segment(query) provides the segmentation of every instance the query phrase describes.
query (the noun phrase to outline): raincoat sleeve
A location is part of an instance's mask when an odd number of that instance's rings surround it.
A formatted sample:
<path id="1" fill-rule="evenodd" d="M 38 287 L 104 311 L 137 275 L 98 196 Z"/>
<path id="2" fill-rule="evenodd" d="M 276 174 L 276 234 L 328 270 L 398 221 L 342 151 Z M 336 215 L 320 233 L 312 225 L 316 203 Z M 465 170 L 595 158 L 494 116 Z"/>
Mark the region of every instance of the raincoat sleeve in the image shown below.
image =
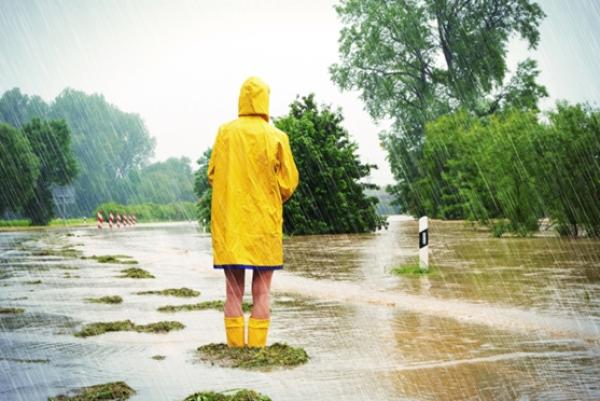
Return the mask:
<path id="1" fill-rule="evenodd" d="M 213 186 L 213 183 L 215 167 L 216 154 L 219 146 L 219 142 L 220 132 L 219 132 L 216 139 L 212 149 L 211 154 L 209 161 L 207 174 L 208 178 L 208 182 L 211 187 Z"/>
<path id="2" fill-rule="evenodd" d="M 289 142 L 289 137 L 285 134 L 283 134 L 279 143 L 277 155 L 279 166 L 277 179 L 283 203 L 286 202 L 292 195 L 298 185 L 299 180 L 299 176 L 297 168 L 295 164 Z"/>

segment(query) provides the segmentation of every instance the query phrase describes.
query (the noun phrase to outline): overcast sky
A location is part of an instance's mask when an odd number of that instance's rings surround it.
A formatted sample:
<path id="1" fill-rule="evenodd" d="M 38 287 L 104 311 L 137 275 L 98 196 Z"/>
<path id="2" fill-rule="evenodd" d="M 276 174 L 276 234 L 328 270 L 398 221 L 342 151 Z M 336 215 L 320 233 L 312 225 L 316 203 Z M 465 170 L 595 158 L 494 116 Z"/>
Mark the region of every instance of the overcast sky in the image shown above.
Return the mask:
<path id="1" fill-rule="evenodd" d="M 123 110 L 140 114 L 146 123 L 151 135 L 157 138 L 155 160 L 184 155 L 195 161 L 213 141 L 218 125 L 236 117 L 239 86 L 248 75 L 260 75 L 271 87 L 271 115 L 285 115 L 289 104 L 297 94 L 315 93 L 319 102 L 343 107 L 346 128 L 357 142 L 362 161 L 379 164 L 380 170 L 373 173 L 373 181 L 382 185 L 393 181 L 376 133 L 386 127 L 375 125 L 366 113 L 356 93 L 341 93 L 330 81 L 328 67 L 337 60 L 337 42 L 340 24 L 333 8 L 335 1 L 323 0 L 218 1 L 84 0 L 60 1 L 0 0 L 0 93 L 17 86 L 26 94 L 36 94 L 49 101 L 66 87 L 103 94 L 107 100 Z M 552 98 L 542 104 L 548 108 L 558 99 L 593 102 L 597 107 L 600 97 L 600 0 L 545 0 L 540 2 L 548 16 L 541 26 L 541 41 L 538 51 L 531 53 L 518 41 L 511 42 L 509 60 L 511 66 L 528 55 L 537 58 L 542 72 L 540 81 L 547 86 Z"/>

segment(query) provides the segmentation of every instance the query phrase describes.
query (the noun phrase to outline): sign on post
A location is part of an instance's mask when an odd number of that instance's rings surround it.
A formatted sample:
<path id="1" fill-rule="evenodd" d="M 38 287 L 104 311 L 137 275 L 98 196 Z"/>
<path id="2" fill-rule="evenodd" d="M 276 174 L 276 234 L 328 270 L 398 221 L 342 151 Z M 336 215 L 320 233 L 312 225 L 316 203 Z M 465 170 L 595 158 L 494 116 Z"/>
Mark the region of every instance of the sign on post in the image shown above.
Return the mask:
<path id="1" fill-rule="evenodd" d="M 422 270 L 428 270 L 428 245 L 429 241 L 428 230 L 428 219 L 425 215 L 419 219 L 419 265 Z"/>

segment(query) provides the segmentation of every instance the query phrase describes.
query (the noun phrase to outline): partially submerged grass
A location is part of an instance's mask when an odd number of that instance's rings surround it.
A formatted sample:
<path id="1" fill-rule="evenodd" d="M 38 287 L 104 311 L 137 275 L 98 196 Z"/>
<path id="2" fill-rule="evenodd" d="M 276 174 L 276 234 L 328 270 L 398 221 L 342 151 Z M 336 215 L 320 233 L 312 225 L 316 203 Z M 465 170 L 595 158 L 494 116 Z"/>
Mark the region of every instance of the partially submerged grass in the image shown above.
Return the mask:
<path id="1" fill-rule="evenodd" d="M 210 391 L 208 392 L 201 392 L 190 395 L 183 401 L 271 401 L 271 398 L 265 395 L 256 392 L 252 390 L 233 390 L 220 393 Z"/>
<path id="2" fill-rule="evenodd" d="M 72 394 L 59 395 L 54 397 L 49 397 L 47 401 L 123 401 L 128 399 L 136 392 L 123 381 L 103 384 L 86 387 L 73 391 Z"/>
<path id="3" fill-rule="evenodd" d="M 301 348 L 295 348 L 283 343 L 275 343 L 264 348 L 251 348 L 247 347 L 239 348 L 231 348 L 221 342 L 220 344 L 210 344 L 202 346 L 197 349 L 200 359 L 221 366 L 247 369 L 258 368 L 264 368 L 286 366 L 296 366 L 307 362 L 309 357 L 305 350 Z"/>
<path id="4" fill-rule="evenodd" d="M 162 306 L 157 309 L 160 312 L 166 312 L 173 313 L 171 312 L 190 311 L 196 311 L 209 309 L 224 310 L 224 301 L 220 300 L 216 300 L 214 301 L 208 301 L 202 302 L 195 304 L 171 305 Z M 244 312 L 250 312 L 251 310 L 252 304 L 243 301 L 242 308 Z"/>
<path id="5" fill-rule="evenodd" d="M 153 359 L 159 361 L 161 361 L 167 358 L 163 355 L 155 355 L 151 357 Z"/>
<path id="6" fill-rule="evenodd" d="M 405 276 L 434 276 L 439 274 L 438 268 L 432 265 L 429 265 L 428 269 L 422 269 L 418 263 L 411 263 L 409 264 L 401 265 L 392 269 L 391 272 L 396 275 Z"/>
<path id="7" fill-rule="evenodd" d="M 102 296 L 104 297 L 92 298 L 85 298 L 86 302 L 96 303 L 115 304 L 119 304 L 123 302 L 123 301 L 122 297 L 118 296 Z"/>
<path id="8" fill-rule="evenodd" d="M 38 279 L 39 280 L 35 280 L 25 281 L 25 284 L 30 285 L 37 285 L 42 284 L 42 281 Z"/>
<path id="9" fill-rule="evenodd" d="M 67 258 L 77 258 L 81 256 L 81 251 L 75 249 L 70 246 L 67 246 L 62 248 L 56 249 L 37 249 L 32 251 L 32 256 L 55 256 Z"/>
<path id="10" fill-rule="evenodd" d="M 122 275 L 117 277 L 124 278 L 129 278 L 144 279 L 155 278 L 155 276 L 154 276 L 145 270 L 144 270 L 140 268 L 127 268 L 129 269 L 125 269 L 121 270 Z"/>
<path id="11" fill-rule="evenodd" d="M 42 363 L 42 364 L 51 362 L 47 359 L 30 359 L 10 358 L 0 357 L 0 361 L 5 361 L 23 363 Z"/>
<path id="12" fill-rule="evenodd" d="M 0 307 L 0 314 L 21 314 L 25 312 L 25 310 L 21 308 L 9 307 Z"/>
<path id="13" fill-rule="evenodd" d="M 160 290 L 141 291 L 136 293 L 138 295 L 161 295 L 165 296 L 186 297 L 195 297 L 200 295 L 200 292 L 187 288 L 183 287 L 181 288 L 175 288 Z"/>
<path id="14" fill-rule="evenodd" d="M 101 255 L 99 256 L 93 255 L 89 257 L 82 257 L 82 259 L 91 259 L 95 260 L 100 263 L 124 264 L 138 264 L 137 260 L 132 259 L 132 257 L 127 255 Z"/>
<path id="15" fill-rule="evenodd" d="M 142 325 L 138 325 L 130 320 L 123 320 L 125 321 L 98 322 L 85 325 L 82 330 L 74 334 L 76 337 L 88 337 L 103 334 L 108 332 L 131 331 L 149 333 L 166 333 L 175 330 L 180 330 L 185 327 L 182 323 L 175 321 L 163 321 Z"/>
<path id="16" fill-rule="evenodd" d="M 72 275 L 71 273 L 67 272 L 66 272 L 63 274 L 63 278 L 80 278 L 80 276 L 78 275 Z"/>

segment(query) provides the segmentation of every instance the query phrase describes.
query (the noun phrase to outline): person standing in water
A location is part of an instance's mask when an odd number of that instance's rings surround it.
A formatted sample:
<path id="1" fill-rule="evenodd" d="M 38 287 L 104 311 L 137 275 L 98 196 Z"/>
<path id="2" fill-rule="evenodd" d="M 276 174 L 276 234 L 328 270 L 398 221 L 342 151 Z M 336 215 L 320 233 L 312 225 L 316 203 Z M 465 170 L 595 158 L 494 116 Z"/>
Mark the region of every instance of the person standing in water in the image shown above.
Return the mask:
<path id="1" fill-rule="evenodd" d="M 212 186 L 211 229 L 214 269 L 224 269 L 226 284 L 226 299 L 224 311 L 227 342 L 229 347 L 244 347 L 245 324 L 242 307 L 244 291 L 245 270 L 252 270 L 252 291 L 253 305 L 248 324 L 248 335 L 247 346 L 265 348 L 270 320 L 269 296 L 273 271 L 283 268 L 283 244 L 282 239 L 283 203 L 291 197 L 298 184 L 299 176 L 292 154 L 287 134 L 269 124 L 269 88 L 260 78 L 250 77 L 243 84 L 240 91 L 238 119 L 223 125 L 219 128 L 208 166 L 208 182 Z"/>

